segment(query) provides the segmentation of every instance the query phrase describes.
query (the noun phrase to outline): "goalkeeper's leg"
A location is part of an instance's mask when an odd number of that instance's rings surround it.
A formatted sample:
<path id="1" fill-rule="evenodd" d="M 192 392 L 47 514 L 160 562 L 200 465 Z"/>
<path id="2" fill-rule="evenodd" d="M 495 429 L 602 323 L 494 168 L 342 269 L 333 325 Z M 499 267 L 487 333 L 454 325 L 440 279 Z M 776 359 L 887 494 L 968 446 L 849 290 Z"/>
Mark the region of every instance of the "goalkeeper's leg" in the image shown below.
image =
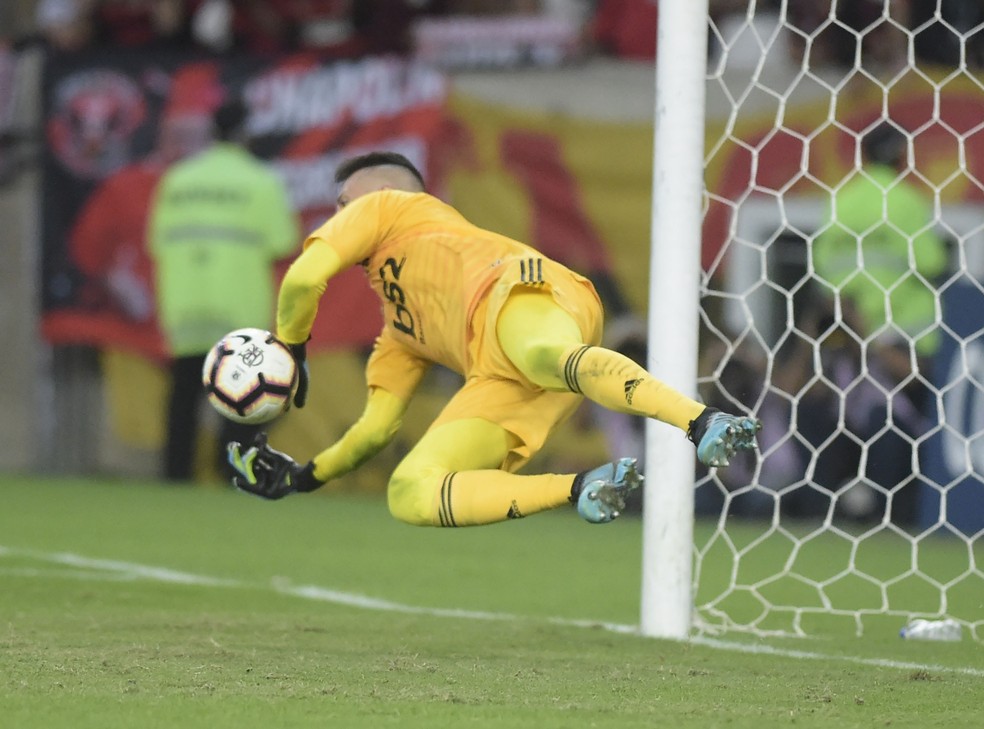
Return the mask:
<path id="1" fill-rule="evenodd" d="M 547 390 L 577 392 L 611 410 L 655 418 L 674 425 L 685 431 L 704 409 L 704 405 L 689 398 L 651 376 L 644 368 L 628 357 L 603 347 L 586 345 L 576 320 L 546 292 L 514 290 L 502 308 L 497 321 L 497 336 L 503 350 L 509 359 L 528 379 Z"/>
<path id="2" fill-rule="evenodd" d="M 522 517 L 573 503 L 583 518 L 594 523 L 612 521 L 624 507 L 625 494 L 642 484 L 633 460 L 626 459 L 580 474 L 515 475 L 499 469 L 515 442 L 515 437 L 502 427 L 479 417 L 445 422 L 429 430 L 394 471 L 388 486 L 388 506 L 393 516 L 410 524 L 455 527 L 481 525 Z"/>
<path id="3" fill-rule="evenodd" d="M 735 450 L 753 448 L 759 426 L 757 420 L 717 412 L 688 397 L 655 378 L 641 366 L 622 354 L 602 347 L 586 345 L 577 321 L 546 292 L 530 290 L 514 290 L 503 306 L 497 320 L 497 338 L 505 354 L 521 373 L 532 382 L 548 390 L 577 392 L 611 410 L 658 419 L 678 427 L 689 435 L 698 447 L 698 454 L 703 464 L 715 466 L 726 465 Z"/>
<path id="4" fill-rule="evenodd" d="M 394 517 L 412 524 L 443 526 L 464 526 L 490 523 L 558 507 L 568 501 L 573 477 L 549 474 L 540 476 L 519 476 L 499 470 L 513 444 L 511 434 L 496 424 L 476 418 L 447 422 L 428 431 L 395 469 L 388 486 L 388 505 Z"/>

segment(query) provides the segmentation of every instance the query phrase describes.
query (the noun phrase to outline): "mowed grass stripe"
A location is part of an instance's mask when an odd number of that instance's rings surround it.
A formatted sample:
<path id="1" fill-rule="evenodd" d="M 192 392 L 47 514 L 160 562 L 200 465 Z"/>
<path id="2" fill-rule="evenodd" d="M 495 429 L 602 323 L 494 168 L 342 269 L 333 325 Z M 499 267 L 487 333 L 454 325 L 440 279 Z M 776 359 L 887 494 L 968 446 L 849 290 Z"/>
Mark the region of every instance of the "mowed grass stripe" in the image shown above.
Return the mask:
<path id="1" fill-rule="evenodd" d="M 0 558 L 5 556 L 79 567 L 73 572 L 50 570 L 0 570 L 0 578 L 5 574 L 42 578 L 60 578 L 87 579 L 95 581 L 122 581 L 140 579 L 182 585 L 259 589 L 269 589 L 281 594 L 360 609 L 423 615 L 441 618 L 494 621 L 543 621 L 556 625 L 580 628 L 599 628 L 617 633 L 637 634 L 637 626 L 585 620 L 564 619 L 555 617 L 546 619 L 512 614 L 407 605 L 383 599 L 348 593 L 330 588 L 312 585 L 291 585 L 282 580 L 274 580 L 269 585 L 253 584 L 205 575 L 190 574 L 159 566 L 145 565 L 115 560 L 95 559 L 71 553 L 44 553 L 31 550 L 21 550 L 0 545 Z M 755 654 L 764 654 L 796 659 L 840 661 L 878 667 L 939 672 L 954 672 L 984 678 L 984 669 L 903 661 L 886 658 L 826 654 L 817 651 L 788 649 L 761 643 L 753 644 L 722 640 L 704 636 L 695 636 L 689 642 L 718 650 Z"/>
<path id="2" fill-rule="evenodd" d="M 898 640 L 896 627 L 884 633 L 832 633 L 817 640 L 761 640 L 729 633 L 727 642 L 825 654 L 815 660 L 640 638 L 597 627 L 636 623 L 639 608 L 641 533 L 640 520 L 625 518 L 605 527 L 588 526 L 566 511 L 479 529 L 418 529 L 391 520 L 381 499 L 335 493 L 286 499 L 272 504 L 221 488 L 185 488 L 143 482 L 0 477 L 0 542 L 7 546 L 0 583 L 0 729 L 28 727 L 55 729 L 318 727 L 466 727 L 556 729 L 586 726 L 608 729 L 803 726 L 807 727 L 979 727 L 979 677 L 932 666 L 983 667 L 979 644 L 915 644 Z M 47 580 L 24 572 L 45 565 L 12 551 L 63 555 Z M 80 560 L 98 560 L 100 581 L 54 576 L 81 570 Z M 337 602 L 352 595 L 413 610 L 367 609 Z M 137 565 L 150 577 L 116 580 L 125 565 Z M 844 662 L 843 657 L 897 661 L 888 666 Z M 510 619 L 460 619 L 462 611 Z M 741 526 L 752 536 L 759 524 Z"/>

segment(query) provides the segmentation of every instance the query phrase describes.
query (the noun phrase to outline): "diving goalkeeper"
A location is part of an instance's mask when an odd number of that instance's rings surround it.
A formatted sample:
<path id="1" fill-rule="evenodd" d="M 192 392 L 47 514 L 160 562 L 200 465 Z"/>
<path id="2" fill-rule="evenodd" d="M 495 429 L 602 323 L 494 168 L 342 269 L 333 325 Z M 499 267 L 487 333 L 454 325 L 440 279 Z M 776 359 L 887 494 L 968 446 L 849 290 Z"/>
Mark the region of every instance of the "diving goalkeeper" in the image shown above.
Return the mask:
<path id="1" fill-rule="evenodd" d="M 550 433 L 586 397 L 609 409 L 655 418 L 679 427 L 697 447 L 698 459 L 707 466 L 725 466 L 737 450 L 754 448 L 759 421 L 710 409 L 665 385 L 626 356 L 601 347 L 603 310 L 591 282 L 522 243 L 472 225 L 450 206 L 425 192 L 421 174 L 406 157 L 390 152 L 375 152 L 348 160 L 337 169 L 338 212 L 310 235 L 282 281 L 277 308 L 277 336 L 291 347 L 302 373 L 294 404 L 303 407 L 308 386 L 304 352 L 321 297 L 334 275 L 359 263 L 382 302 L 385 323 L 366 365 L 367 397 L 363 414 L 335 443 L 304 465 L 269 447 L 262 435 L 252 444 L 229 443 L 229 457 L 236 487 L 268 499 L 313 490 L 351 471 L 381 450 L 398 430 L 411 397 L 430 365 L 438 362 L 466 378 L 428 430 L 395 469 L 387 486 L 388 505 L 393 517 L 412 524 L 454 527 L 493 523 L 571 504 L 587 522 L 605 523 L 619 516 L 628 493 L 643 482 L 634 459 L 622 459 L 579 474 L 515 474 L 542 446 Z"/>

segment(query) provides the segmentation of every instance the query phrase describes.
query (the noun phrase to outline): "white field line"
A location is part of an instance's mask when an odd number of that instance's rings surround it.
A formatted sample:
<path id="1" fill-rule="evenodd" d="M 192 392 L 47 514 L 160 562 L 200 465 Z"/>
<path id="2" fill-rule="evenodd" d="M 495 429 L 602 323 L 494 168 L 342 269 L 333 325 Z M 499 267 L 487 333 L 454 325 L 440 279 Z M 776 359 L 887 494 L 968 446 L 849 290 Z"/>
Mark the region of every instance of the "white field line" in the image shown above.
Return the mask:
<path id="1" fill-rule="evenodd" d="M 54 577 L 98 581 L 145 580 L 182 585 L 260 589 L 269 588 L 281 594 L 362 609 L 464 619 L 496 621 L 542 621 L 567 627 L 600 628 L 621 634 L 638 634 L 638 626 L 631 625 L 554 617 L 545 619 L 506 613 L 414 606 L 313 585 L 294 585 L 284 578 L 274 578 L 269 585 L 208 576 L 159 567 L 122 561 L 91 558 L 68 552 L 51 553 L 0 546 L 0 557 L 14 557 L 64 566 L 73 569 L 45 570 L 19 567 L 0 569 L 0 576 Z M 984 669 L 902 661 L 892 659 L 828 654 L 811 651 L 783 648 L 760 643 L 754 644 L 698 636 L 690 639 L 690 643 L 724 651 L 808 660 L 830 660 L 883 668 L 957 673 L 984 678 Z"/>

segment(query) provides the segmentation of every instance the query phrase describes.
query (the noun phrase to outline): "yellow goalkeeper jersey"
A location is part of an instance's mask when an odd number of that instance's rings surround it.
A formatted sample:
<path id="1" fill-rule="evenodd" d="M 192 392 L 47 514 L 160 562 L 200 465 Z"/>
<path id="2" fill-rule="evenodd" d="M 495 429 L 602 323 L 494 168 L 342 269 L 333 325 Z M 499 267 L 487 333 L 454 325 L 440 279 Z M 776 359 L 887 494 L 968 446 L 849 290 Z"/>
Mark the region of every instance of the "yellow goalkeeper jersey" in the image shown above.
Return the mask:
<path id="1" fill-rule="evenodd" d="M 473 315 L 482 299 L 499 276 L 507 269 L 519 272 L 519 283 L 543 284 L 546 269 L 562 268 L 529 246 L 471 224 L 451 206 L 428 194 L 383 189 L 357 198 L 312 233 L 304 243 L 305 253 L 313 246 L 331 246 L 342 260 L 342 268 L 361 263 L 382 304 L 385 326 L 377 344 L 374 360 L 388 360 L 376 369 L 403 370 L 410 386 L 405 389 L 389 381 L 385 385 L 405 395 L 417 378 L 413 376 L 423 362 L 437 362 L 467 377 L 471 368 L 469 343 L 474 333 Z M 286 276 L 301 276 L 308 281 L 322 283 L 317 287 L 296 287 L 300 300 L 290 300 L 282 291 L 278 314 L 278 335 L 288 342 L 306 341 L 330 272 L 311 271 L 309 263 L 319 257 L 302 255 Z M 391 352 L 395 344 L 403 353 Z"/>

